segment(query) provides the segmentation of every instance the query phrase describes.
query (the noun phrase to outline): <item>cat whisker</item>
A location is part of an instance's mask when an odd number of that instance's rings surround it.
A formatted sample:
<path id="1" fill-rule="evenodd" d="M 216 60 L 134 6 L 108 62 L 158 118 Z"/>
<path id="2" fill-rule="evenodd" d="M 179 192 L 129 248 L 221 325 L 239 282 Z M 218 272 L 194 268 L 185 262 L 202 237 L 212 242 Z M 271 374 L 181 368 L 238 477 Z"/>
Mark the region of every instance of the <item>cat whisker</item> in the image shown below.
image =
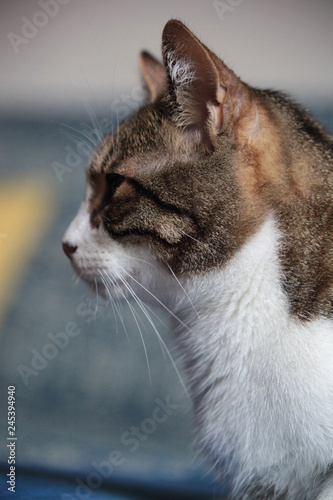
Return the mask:
<path id="1" fill-rule="evenodd" d="M 149 306 L 140 299 L 139 299 L 147 311 L 148 312 L 149 311 L 151 318 L 151 315 L 155 317 L 156 320 L 160 323 L 167 329 L 169 328 L 169 327 Z M 157 339 L 160 345 L 162 354 L 165 361 L 168 356 L 166 356 L 166 352 L 164 347 L 161 341 L 159 336 L 157 336 Z"/>
<path id="2" fill-rule="evenodd" d="M 73 275 L 75 276 L 72 276 L 76 278 L 74 282 L 74 287 L 77 287 L 81 279 L 82 273 L 81 271 L 80 274 L 77 276 Z"/>
<path id="3" fill-rule="evenodd" d="M 104 280 L 103 281 L 104 285 L 106 288 L 110 302 L 113 308 L 113 310 L 116 310 L 118 314 L 121 323 L 125 332 L 126 337 L 129 344 L 131 343 L 126 326 L 125 325 L 123 317 L 124 315 L 123 313 L 121 304 L 119 300 L 118 301 L 118 306 L 116 303 L 116 297 L 118 296 L 113 297 L 112 293 L 108 286 L 108 282 L 109 283 L 111 287 L 119 289 L 115 280 L 110 277 L 105 271 L 103 275 L 104 276 Z M 116 322 L 117 333 L 119 333 L 117 318 L 115 317 L 117 324 Z"/>
<path id="4" fill-rule="evenodd" d="M 103 138 L 103 133 L 99 123 L 95 112 L 92 106 L 87 100 L 84 104 L 88 115 L 92 125 L 93 125 L 94 130 L 93 130 L 97 138 L 98 142 L 101 142 Z M 93 101 L 93 93 L 90 85 L 84 74 L 84 78 L 87 86 L 90 92 Z"/>
<path id="5" fill-rule="evenodd" d="M 103 137 L 103 133 L 98 121 L 96 114 L 92 106 L 89 101 L 81 96 L 81 100 L 86 110 L 88 116 L 93 127 L 93 128 L 86 124 L 86 126 L 90 128 L 96 137 L 96 143 L 94 143 L 94 148 L 102 141 Z M 91 96 L 91 100 L 93 100 L 93 93 L 88 81 L 85 75 L 83 74 L 84 79 L 86 85 L 90 92 Z M 89 135 L 85 135 L 85 137 L 92 141 Z M 73 82 L 75 86 L 79 89 L 77 83 Z M 69 128 L 74 128 L 70 126 L 66 126 Z M 77 130 L 80 133 L 84 134 Z"/>
<path id="6" fill-rule="evenodd" d="M 118 313 L 118 315 L 121 321 L 129 345 L 131 345 L 131 343 L 127 328 L 126 327 L 123 319 L 124 315 L 122 303 L 118 297 L 117 298 L 117 294 L 115 294 L 115 297 L 110 299 L 113 301 L 113 302 Z M 121 288 L 117 282 L 117 280 L 115 279 L 106 272 L 104 272 L 104 276 L 106 280 L 110 283 L 114 290 L 118 290 L 119 294 L 123 297 L 125 301 L 127 301 L 125 296 Z M 116 301 L 117 303 L 119 305 L 116 305 Z"/>
<path id="7" fill-rule="evenodd" d="M 95 317 L 95 321 L 96 319 L 97 314 L 98 310 L 98 303 L 99 299 L 98 286 L 96 277 L 94 277 L 95 286 L 96 294 L 96 303 L 94 315 Z"/>
<path id="8" fill-rule="evenodd" d="M 121 318 L 125 317 L 124 316 L 123 303 L 121 299 L 120 300 L 120 295 L 125 301 L 124 293 L 123 291 L 117 282 L 114 279 L 114 289 L 118 291 L 119 293 L 120 294 L 116 295 L 115 300 L 117 302 L 118 306 L 118 310 L 122 309 L 121 310 Z M 125 328 L 125 334 L 127 338 L 129 345 L 131 345 L 131 342 L 127 329 L 124 324 L 124 322 L 122 319 L 122 323 L 124 330 Z"/>
<path id="9" fill-rule="evenodd" d="M 142 262 L 149 265 L 150 266 L 154 267 L 156 266 L 155 263 L 147 261 L 143 259 L 135 257 L 128 255 L 127 257 L 130 259 L 136 260 L 137 261 Z"/>
<path id="10" fill-rule="evenodd" d="M 144 304 L 144 306 L 157 320 L 166 328 L 168 328 L 168 326 L 147 304 Z M 165 351 L 162 344 L 161 343 L 159 337 L 157 337 L 162 348 L 163 357 L 164 355 L 165 357 Z M 114 284 L 115 288 L 116 288 L 123 294 L 120 288 L 115 281 Z M 132 296 L 134 292 L 132 288 L 130 287 L 131 289 L 131 290 Z M 142 303 L 143 305 L 143 301 L 141 301 Z M 130 286 L 129 284 L 127 283 Z"/>
<path id="11" fill-rule="evenodd" d="M 77 273 L 73 272 L 71 278 L 72 283 L 73 281 L 73 286 L 77 280 L 78 276 L 77 277 Z"/>
<path id="12" fill-rule="evenodd" d="M 148 312 L 146 306 L 140 298 L 139 298 L 130 285 L 127 285 L 130 287 L 132 296 L 140 308 L 151 325 L 159 341 L 161 346 L 167 355 L 174 369 L 180 383 L 187 397 L 189 397 L 189 394 L 187 390 L 183 380 L 170 352 L 157 329 Z M 124 278 L 117 273 L 122 281 Z"/>
<path id="13" fill-rule="evenodd" d="M 195 238 L 191 236 L 181 229 L 180 228 L 180 232 L 181 232 L 186 236 L 193 240 L 202 245 L 212 252 L 214 253 L 216 252 L 215 249 L 210 248 L 208 245 Z"/>
<path id="14" fill-rule="evenodd" d="M 167 329 L 167 326 L 152 309 L 140 299 L 134 291 L 130 284 L 118 273 L 115 271 L 120 280 L 124 280 L 129 288 L 128 287 L 129 291 L 133 297 L 133 298 L 137 297 L 136 298 L 141 301 L 141 304 L 144 304 L 145 309 L 150 311 L 150 313 L 154 315 L 156 319 L 158 319 Z"/>
<path id="15" fill-rule="evenodd" d="M 115 302 L 109 289 L 108 284 L 106 280 L 106 278 L 110 278 L 109 276 L 105 276 L 102 272 L 98 270 L 99 274 L 100 274 L 101 280 L 105 288 L 111 304 L 114 311 L 116 311 L 122 324 L 127 338 L 130 343 L 129 338 L 126 327 L 124 323 L 122 315 L 119 310 Z M 117 318 L 115 313 L 116 329 L 117 333 L 119 333 Z M 114 282 L 113 284 L 110 279 L 109 281 L 112 286 L 114 286 Z"/>
<path id="16" fill-rule="evenodd" d="M 168 329 L 169 328 L 167 324 L 152 310 L 145 302 L 144 304 L 146 309 L 161 323 L 164 327 Z M 143 303 L 142 299 L 140 299 L 142 303 Z"/>
<path id="17" fill-rule="evenodd" d="M 191 329 L 175 314 L 159 299 L 143 285 L 132 276 L 119 264 L 118 263 L 118 267 L 125 273 L 136 283 L 143 289 L 151 296 L 155 299 L 157 303 L 161 305 L 174 319 L 188 331 L 191 333 L 193 333 Z"/>
<path id="18" fill-rule="evenodd" d="M 200 316 L 198 312 L 193 303 L 193 302 L 184 288 L 175 274 L 171 267 L 167 262 L 166 264 L 178 284 L 186 296 L 190 303 L 198 318 L 200 318 Z"/>
<path id="19" fill-rule="evenodd" d="M 83 142 L 87 148 L 93 148 L 92 151 L 96 149 L 98 146 L 99 142 L 92 137 L 89 133 L 85 133 L 84 131 L 81 131 L 81 136 L 77 134 L 72 134 L 72 140 L 76 139 L 76 140 L 75 144 L 78 146 Z M 91 145 L 87 142 L 90 141 Z"/>
<path id="20" fill-rule="evenodd" d="M 117 106 L 116 108 L 117 123 L 116 134 L 117 132 L 116 141 L 116 147 L 118 147 L 119 141 L 119 114 Z"/>
<path id="21" fill-rule="evenodd" d="M 112 307 L 113 312 L 113 316 L 115 320 L 116 326 L 116 333 L 119 334 L 119 329 L 117 317 L 117 314 L 120 315 L 119 311 L 117 309 L 114 298 L 112 297 L 111 296 L 110 303 Z"/>
<path id="22" fill-rule="evenodd" d="M 94 130 L 96 129 L 92 127 L 88 124 L 85 124 L 85 126 L 89 128 L 91 131 L 96 137 L 96 147 L 100 144 L 104 137 L 104 134 L 102 130 L 98 124 L 99 129 L 98 131 Z"/>
<path id="23" fill-rule="evenodd" d="M 83 140 L 79 137 L 81 136 L 84 138 L 89 140 L 94 148 L 95 148 L 98 146 L 98 142 L 97 141 L 95 142 L 89 135 L 84 133 L 84 131 L 62 122 L 58 122 L 56 121 L 53 123 L 56 123 L 73 131 L 77 133 L 76 135 L 72 134 L 72 137 L 76 137 L 79 140 Z M 71 137 L 69 133 L 63 132 L 63 133 L 69 137 Z"/>
<path id="24" fill-rule="evenodd" d="M 214 251 L 216 250 L 210 247 L 206 244 L 195 238 L 188 234 L 184 231 L 180 229 L 181 232 L 186 236 L 195 241 L 201 245 L 202 245 L 212 252 L 216 252 Z"/>
<path id="25" fill-rule="evenodd" d="M 79 135 L 72 132 L 71 133 L 67 132 L 64 132 L 64 134 L 68 139 L 74 143 L 76 147 L 81 147 L 82 142 L 84 144 L 87 149 L 88 147 L 92 151 L 96 148 L 98 144 L 90 137 L 82 132 L 81 133 L 82 137 Z M 88 142 L 89 140 L 91 143 L 90 145 Z"/>
<path id="26" fill-rule="evenodd" d="M 114 65 L 112 83 L 111 92 L 112 100 L 113 98 L 114 94 L 115 77 L 118 59 L 118 56 L 116 56 L 116 60 Z M 111 114 L 112 130 L 112 145 L 113 149 L 115 148 L 114 139 L 114 130 L 115 128 L 113 124 L 114 122 L 112 115 L 112 104 L 110 110 Z"/>
<path id="27" fill-rule="evenodd" d="M 137 314 L 135 310 L 130 303 L 126 296 L 118 286 L 118 289 L 122 295 L 124 299 L 128 305 L 132 313 L 134 319 L 137 326 L 144 350 L 147 366 L 150 384 L 151 385 L 152 383 L 150 367 L 149 363 L 149 359 L 147 350 L 143 335 L 140 326 L 136 317 Z M 124 278 L 114 269 L 114 271 L 118 277 L 118 278 L 124 285 L 131 295 L 134 297 L 133 292 L 133 291 Z"/>

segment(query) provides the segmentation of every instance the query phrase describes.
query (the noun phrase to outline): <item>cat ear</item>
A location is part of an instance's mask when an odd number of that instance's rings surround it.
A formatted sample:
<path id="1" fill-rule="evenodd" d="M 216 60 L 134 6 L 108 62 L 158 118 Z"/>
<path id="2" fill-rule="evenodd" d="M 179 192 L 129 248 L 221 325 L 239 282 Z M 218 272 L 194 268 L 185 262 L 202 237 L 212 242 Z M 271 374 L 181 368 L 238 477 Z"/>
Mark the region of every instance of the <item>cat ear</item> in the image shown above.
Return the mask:
<path id="1" fill-rule="evenodd" d="M 234 73 L 213 53 L 195 37 L 191 31 L 179 21 L 171 20 L 165 26 L 162 38 L 162 50 L 165 64 L 168 74 L 169 92 L 177 105 L 177 122 L 182 126 L 201 130 L 209 128 L 215 134 L 223 132 L 239 115 L 246 91 L 246 87 Z"/>
<path id="2" fill-rule="evenodd" d="M 167 89 L 167 77 L 164 65 L 162 64 L 147 52 L 143 51 L 140 55 L 140 63 L 143 76 L 151 93 L 151 101 L 153 102 L 163 95 Z"/>

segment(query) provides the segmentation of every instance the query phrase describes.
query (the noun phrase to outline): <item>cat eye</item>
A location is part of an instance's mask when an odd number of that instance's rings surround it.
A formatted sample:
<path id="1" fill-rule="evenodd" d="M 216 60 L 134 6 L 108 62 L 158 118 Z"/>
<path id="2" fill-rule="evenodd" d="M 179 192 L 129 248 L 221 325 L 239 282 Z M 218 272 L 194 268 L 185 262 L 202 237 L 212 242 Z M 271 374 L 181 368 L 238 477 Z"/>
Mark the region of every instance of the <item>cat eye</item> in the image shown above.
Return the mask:
<path id="1" fill-rule="evenodd" d="M 121 184 L 125 181 L 125 177 L 119 174 L 113 173 L 111 174 L 106 174 L 105 177 L 107 185 L 108 191 L 108 195 L 112 197 Z"/>

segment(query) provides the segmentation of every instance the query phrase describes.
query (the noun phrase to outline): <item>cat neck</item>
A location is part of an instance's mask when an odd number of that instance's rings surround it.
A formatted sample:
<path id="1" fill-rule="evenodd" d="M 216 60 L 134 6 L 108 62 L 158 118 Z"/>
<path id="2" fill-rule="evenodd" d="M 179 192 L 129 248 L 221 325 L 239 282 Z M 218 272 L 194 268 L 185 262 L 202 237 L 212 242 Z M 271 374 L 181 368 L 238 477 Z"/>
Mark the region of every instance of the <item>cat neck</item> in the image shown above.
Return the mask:
<path id="1" fill-rule="evenodd" d="M 181 328 L 188 332 L 198 328 L 203 328 L 201 336 L 214 335 L 218 332 L 220 337 L 232 336 L 235 342 L 240 342 L 251 336 L 251 346 L 262 330 L 273 332 L 277 327 L 281 328 L 281 322 L 286 321 L 289 315 L 287 298 L 282 290 L 280 264 L 279 259 L 280 235 L 273 217 L 269 216 L 260 229 L 222 269 L 212 271 L 204 275 L 186 278 L 181 281 L 187 296 L 182 296 L 182 291 L 178 289 L 178 293 L 173 298 L 175 312 L 189 328 Z"/>
<path id="2" fill-rule="evenodd" d="M 333 344 L 330 319 L 320 317 L 305 322 L 291 315 L 287 297 L 282 287 L 282 276 L 279 256 L 281 236 L 273 217 L 269 217 L 258 232 L 244 246 L 224 268 L 201 277 L 187 278 L 182 284 L 188 296 L 173 309 L 182 322 L 178 328 L 177 336 L 188 373 L 188 382 L 194 405 L 199 430 L 197 438 L 213 458 L 226 457 L 229 462 L 232 455 L 235 465 L 243 463 L 239 481 L 253 473 L 253 463 L 257 467 L 256 472 L 269 482 L 273 479 L 283 489 L 295 480 L 295 458 L 292 452 L 288 455 L 282 443 L 281 435 L 290 442 L 304 464 L 305 473 L 300 480 L 306 484 L 314 463 L 320 468 L 329 462 L 333 441 L 331 426 L 332 419 L 331 398 Z M 280 465 L 275 471 L 276 476 L 265 476 L 267 465 L 271 459 Z M 230 447 L 229 436 L 238 444 L 236 448 Z M 307 438 L 315 432 L 319 434 L 313 440 Z M 320 450 L 314 443 L 324 443 Z M 242 416 L 236 422 L 234 415 Z M 316 407 L 323 408 L 320 413 Z"/>
<path id="3" fill-rule="evenodd" d="M 170 307 L 180 320 L 176 333 L 177 339 L 189 370 L 190 382 L 197 395 L 223 376 L 237 376 L 241 370 L 266 376 L 265 370 L 271 370 L 281 374 L 288 363 L 299 364 L 298 357 L 301 356 L 306 365 L 305 354 L 312 353 L 308 360 L 310 364 L 312 355 L 316 350 L 319 357 L 326 357 L 321 347 L 327 342 L 333 355 L 333 342 L 326 338 L 330 328 L 330 320 L 319 316 L 309 321 L 303 321 L 291 314 L 287 296 L 282 287 L 282 275 L 279 255 L 281 236 L 274 218 L 270 215 L 257 233 L 253 236 L 224 268 L 202 276 L 183 279 L 181 283 L 185 291 L 178 289 L 178 293 L 174 293 Z M 328 372 L 333 376 L 331 367 Z M 304 351 L 304 344 L 309 349 Z"/>

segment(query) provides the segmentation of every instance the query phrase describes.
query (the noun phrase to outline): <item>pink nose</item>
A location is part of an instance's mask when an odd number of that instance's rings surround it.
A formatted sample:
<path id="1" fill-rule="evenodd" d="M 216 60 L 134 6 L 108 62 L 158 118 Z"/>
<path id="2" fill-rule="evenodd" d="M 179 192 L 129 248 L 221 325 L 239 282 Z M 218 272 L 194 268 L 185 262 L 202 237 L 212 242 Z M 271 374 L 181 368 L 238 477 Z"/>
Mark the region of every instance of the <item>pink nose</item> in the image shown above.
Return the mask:
<path id="1" fill-rule="evenodd" d="M 63 242 L 62 245 L 64 251 L 67 256 L 67 257 L 71 259 L 73 254 L 76 252 L 77 248 L 77 246 L 75 245 L 71 245 L 71 244 L 67 242 Z"/>

